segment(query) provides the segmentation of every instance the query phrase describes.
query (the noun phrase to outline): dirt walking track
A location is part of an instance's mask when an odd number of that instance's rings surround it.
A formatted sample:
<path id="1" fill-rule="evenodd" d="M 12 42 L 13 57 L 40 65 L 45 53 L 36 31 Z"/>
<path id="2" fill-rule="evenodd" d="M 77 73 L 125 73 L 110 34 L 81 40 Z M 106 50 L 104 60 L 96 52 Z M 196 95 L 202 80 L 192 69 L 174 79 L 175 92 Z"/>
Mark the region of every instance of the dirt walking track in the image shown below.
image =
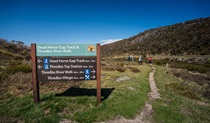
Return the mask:
<path id="1" fill-rule="evenodd" d="M 126 119 L 123 117 L 118 117 L 117 119 L 109 121 L 103 122 L 98 122 L 101 123 L 152 123 L 152 113 L 153 111 L 152 106 L 149 102 L 145 102 L 145 106 L 144 107 L 141 111 L 139 115 L 137 115 L 135 119 Z M 154 74 L 156 70 L 156 68 L 152 67 L 153 71 L 151 73 L 150 71 L 149 78 L 149 82 L 151 90 L 148 94 L 149 101 L 153 101 L 160 98 L 160 95 L 156 86 L 156 84 L 154 80 Z M 62 121 L 59 122 L 61 123 L 76 123 L 78 122 L 73 122 L 65 119 Z"/>
<path id="2" fill-rule="evenodd" d="M 152 105 L 148 102 L 146 102 L 144 107 L 139 115 L 137 115 L 135 119 L 125 119 L 124 117 L 120 117 L 114 120 L 106 122 L 102 122 L 105 123 L 152 123 L 151 118 L 152 120 L 152 111 L 153 113 Z M 149 82 L 151 90 L 148 94 L 149 100 L 152 101 L 153 101 L 160 98 L 160 95 L 156 86 L 156 84 L 154 80 L 154 74 L 156 70 L 156 68 L 152 67 L 153 71 L 151 73 L 150 71 L 149 78 Z"/>

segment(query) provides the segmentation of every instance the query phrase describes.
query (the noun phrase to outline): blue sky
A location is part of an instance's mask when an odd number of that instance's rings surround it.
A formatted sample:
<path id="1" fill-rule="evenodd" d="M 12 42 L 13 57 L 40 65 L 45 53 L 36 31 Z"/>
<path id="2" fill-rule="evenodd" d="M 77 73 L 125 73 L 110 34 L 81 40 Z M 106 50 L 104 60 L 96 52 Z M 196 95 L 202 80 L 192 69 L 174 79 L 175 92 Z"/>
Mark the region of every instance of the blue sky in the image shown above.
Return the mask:
<path id="1" fill-rule="evenodd" d="M 29 45 L 33 43 L 41 44 L 39 43 L 63 43 L 73 43 L 71 44 L 80 43 L 80 44 L 87 43 L 103 43 L 110 41 L 128 38 L 149 29 L 161 26 L 165 26 L 194 19 L 209 17 L 210 15 L 210 0 L 0 0 L 0 38 L 7 39 L 8 41 L 13 40 L 22 41 Z"/>

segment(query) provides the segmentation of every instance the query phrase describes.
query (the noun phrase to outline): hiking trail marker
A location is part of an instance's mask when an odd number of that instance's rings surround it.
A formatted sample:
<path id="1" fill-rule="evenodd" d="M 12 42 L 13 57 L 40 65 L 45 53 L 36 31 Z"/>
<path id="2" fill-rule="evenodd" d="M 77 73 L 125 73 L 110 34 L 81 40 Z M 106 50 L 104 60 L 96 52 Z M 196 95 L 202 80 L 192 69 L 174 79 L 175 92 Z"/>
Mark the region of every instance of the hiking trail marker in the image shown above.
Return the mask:
<path id="1" fill-rule="evenodd" d="M 100 70 L 101 72 L 100 63 L 100 44 L 31 44 L 32 69 L 33 87 L 34 102 L 36 103 L 40 102 L 39 85 L 39 81 L 71 81 L 92 80 L 97 80 L 97 100 L 98 104 L 101 103 L 101 75 Z"/>

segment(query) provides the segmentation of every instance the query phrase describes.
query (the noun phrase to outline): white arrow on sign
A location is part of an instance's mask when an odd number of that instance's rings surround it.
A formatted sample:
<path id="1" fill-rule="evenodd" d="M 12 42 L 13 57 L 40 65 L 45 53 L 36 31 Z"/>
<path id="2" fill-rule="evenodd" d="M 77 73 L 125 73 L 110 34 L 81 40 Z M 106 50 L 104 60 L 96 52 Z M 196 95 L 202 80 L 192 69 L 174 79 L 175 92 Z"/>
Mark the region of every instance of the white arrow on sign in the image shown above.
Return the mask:
<path id="1" fill-rule="evenodd" d="M 96 71 L 93 69 L 91 72 L 94 74 Z"/>
<path id="2" fill-rule="evenodd" d="M 38 63 L 42 62 L 42 60 L 40 59 L 38 59 Z"/>
<path id="3" fill-rule="evenodd" d="M 37 67 L 40 69 L 43 67 L 40 65 Z"/>
<path id="4" fill-rule="evenodd" d="M 93 79 L 95 79 L 96 78 L 94 74 L 93 76 L 90 77 Z"/>

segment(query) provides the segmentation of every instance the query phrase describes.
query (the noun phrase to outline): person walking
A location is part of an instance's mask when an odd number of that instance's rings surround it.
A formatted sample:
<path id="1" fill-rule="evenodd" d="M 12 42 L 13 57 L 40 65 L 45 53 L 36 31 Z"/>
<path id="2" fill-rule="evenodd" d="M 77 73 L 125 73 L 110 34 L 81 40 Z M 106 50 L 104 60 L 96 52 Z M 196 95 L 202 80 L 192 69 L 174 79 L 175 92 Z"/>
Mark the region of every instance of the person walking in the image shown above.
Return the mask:
<path id="1" fill-rule="evenodd" d="M 142 66 L 142 62 L 143 60 L 141 54 L 139 57 L 139 62 Z"/>
<path id="2" fill-rule="evenodd" d="M 149 66 L 152 67 L 152 57 L 149 57 L 148 60 Z"/>
<path id="3" fill-rule="evenodd" d="M 132 54 L 131 57 L 131 61 L 134 62 L 134 58 Z"/>
<path id="4" fill-rule="evenodd" d="M 128 56 L 128 60 L 129 62 L 131 58 L 130 57 L 130 53 Z"/>

